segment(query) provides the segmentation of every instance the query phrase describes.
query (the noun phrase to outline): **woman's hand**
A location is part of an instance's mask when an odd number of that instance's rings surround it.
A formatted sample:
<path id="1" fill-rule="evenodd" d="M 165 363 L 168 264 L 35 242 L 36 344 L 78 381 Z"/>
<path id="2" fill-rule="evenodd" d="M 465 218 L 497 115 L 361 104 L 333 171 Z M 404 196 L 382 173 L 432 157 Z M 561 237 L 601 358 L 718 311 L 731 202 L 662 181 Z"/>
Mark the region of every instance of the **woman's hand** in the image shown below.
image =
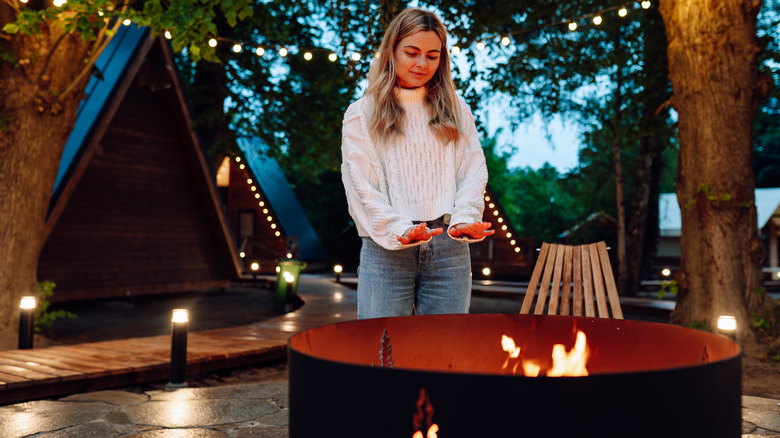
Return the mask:
<path id="1" fill-rule="evenodd" d="M 425 241 L 436 235 L 443 233 L 443 228 L 428 229 L 426 223 L 423 222 L 407 230 L 402 236 L 398 236 L 397 239 L 401 244 L 405 245 L 419 241 Z"/>
<path id="2" fill-rule="evenodd" d="M 477 222 L 473 223 L 461 223 L 449 228 L 449 234 L 454 237 L 465 235 L 470 238 L 475 239 L 480 239 L 494 234 L 495 230 L 489 229 L 493 224 L 490 222 Z"/>

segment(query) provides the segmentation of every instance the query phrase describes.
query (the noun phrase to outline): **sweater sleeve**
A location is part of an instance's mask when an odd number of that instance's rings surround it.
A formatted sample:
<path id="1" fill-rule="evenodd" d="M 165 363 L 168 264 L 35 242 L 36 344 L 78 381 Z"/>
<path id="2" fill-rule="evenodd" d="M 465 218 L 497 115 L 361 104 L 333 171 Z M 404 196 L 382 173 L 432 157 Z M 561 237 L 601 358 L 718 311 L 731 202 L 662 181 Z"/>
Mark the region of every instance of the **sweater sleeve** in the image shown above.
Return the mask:
<path id="1" fill-rule="evenodd" d="M 461 118 L 463 129 L 466 134 L 464 139 L 459 142 L 456 153 L 456 188 L 455 201 L 451 221 L 451 226 L 462 223 L 473 223 L 482 221 L 484 206 L 484 194 L 488 176 L 485 157 L 480 143 L 473 116 L 465 101 L 461 100 Z M 473 239 L 459 237 L 455 239 L 473 242 L 481 241 L 485 238 Z"/>
<path id="2" fill-rule="evenodd" d="M 350 213 L 357 226 L 360 233 L 366 233 L 375 243 L 389 250 L 396 250 L 421 244 L 423 240 L 409 245 L 403 245 L 396 239 L 413 225 L 411 218 L 402 217 L 391 205 L 387 194 L 382 189 L 386 183 L 381 165 L 377 156 L 376 148 L 368 133 L 367 117 L 363 110 L 365 102 L 361 100 L 352 104 L 345 113 L 342 129 L 342 181 L 344 185 Z"/>

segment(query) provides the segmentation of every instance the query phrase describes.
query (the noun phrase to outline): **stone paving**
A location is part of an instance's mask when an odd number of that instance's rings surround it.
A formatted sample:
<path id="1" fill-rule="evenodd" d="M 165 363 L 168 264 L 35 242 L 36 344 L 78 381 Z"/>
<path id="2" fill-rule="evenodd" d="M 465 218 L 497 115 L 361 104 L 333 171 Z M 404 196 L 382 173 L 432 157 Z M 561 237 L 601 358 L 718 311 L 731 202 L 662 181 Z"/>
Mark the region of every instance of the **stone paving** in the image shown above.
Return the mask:
<path id="1" fill-rule="evenodd" d="M 120 437 L 147 438 L 279 438 L 288 437 L 288 384 L 286 379 L 266 382 L 198 388 L 183 388 L 170 391 L 158 390 L 137 393 L 121 390 L 100 391 L 74 395 L 55 400 L 35 401 L 0 407 L 0 436 L 7 438 L 35 437 L 40 438 L 91 438 Z M 780 437 L 780 400 L 743 396 L 743 421 L 742 438 L 759 438 Z M 323 436 L 328 436 L 327 425 L 323 426 Z"/>
<path id="2" fill-rule="evenodd" d="M 279 438 L 288 436 L 288 387 L 286 379 L 269 382 L 201 388 L 182 388 L 171 391 L 159 390 L 136 393 L 120 390 L 109 390 L 72 395 L 55 401 L 46 400 L 21 403 L 0 408 L 0 436 L 7 438 L 37 437 L 44 438 L 90 438 L 121 437 L 148 438 Z"/>

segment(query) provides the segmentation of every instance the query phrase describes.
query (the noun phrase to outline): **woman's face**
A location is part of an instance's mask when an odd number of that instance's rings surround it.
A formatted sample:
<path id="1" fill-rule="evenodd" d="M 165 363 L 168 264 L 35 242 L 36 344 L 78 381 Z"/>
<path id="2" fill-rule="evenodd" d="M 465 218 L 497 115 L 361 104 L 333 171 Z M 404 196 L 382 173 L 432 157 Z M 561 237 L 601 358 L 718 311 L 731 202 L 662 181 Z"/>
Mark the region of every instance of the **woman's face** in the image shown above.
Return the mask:
<path id="1" fill-rule="evenodd" d="M 442 47 L 442 43 L 435 31 L 420 31 L 400 40 L 394 52 L 395 70 L 399 86 L 405 88 L 416 88 L 425 84 L 432 78 L 439 66 Z"/>

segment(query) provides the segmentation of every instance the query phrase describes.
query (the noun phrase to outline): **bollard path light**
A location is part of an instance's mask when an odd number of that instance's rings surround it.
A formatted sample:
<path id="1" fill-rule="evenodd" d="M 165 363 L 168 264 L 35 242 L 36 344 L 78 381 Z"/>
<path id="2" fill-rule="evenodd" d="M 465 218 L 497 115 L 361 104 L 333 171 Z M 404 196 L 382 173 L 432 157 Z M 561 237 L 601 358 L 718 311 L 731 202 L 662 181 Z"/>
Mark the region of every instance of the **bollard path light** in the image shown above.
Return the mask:
<path id="1" fill-rule="evenodd" d="M 343 268 L 340 264 L 336 264 L 333 268 L 333 269 L 335 276 L 335 280 L 338 284 L 340 281 L 341 273 L 343 272 Z"/>
<path id="2" fill-rule="evenodd" d="M 736 333 L 737 325 L 735 316 L 729 315 L 720 315 L 717 322 L 717 327 L 720 333 L 734 340 L 736 339 Z"/>
<path id="3" fill-rule="evenodd" d="M 293 307 L 292 299 L 294 291 L 293 290 L 295 280 L 295 276 L 290 272 L 284 271 L 283 275 L 286 285 L 285 313 L 291 311 Z"/>
<path id="4" fill-rule="evenodd" d="M 189 318 L 187 309 L 173 309 L 171 318 L 172 326 L 171 354 L 170 373 L 170 388 L 186 387 L 186 367 L 187 345 L 187 331 Z"/>
<path id="5" fill-rule="evenodd" d="M 33 349 L 34 321 L 34 314 L 37 306 L 36 299 L 34 296 L 25 296 L 21 298 L 20 305 L 20 315 L 19 330 L 18 349 Z"/>
<path id="6" fill-rule="evenodd" d="M 257 287 L 257 278 L 258 272 L 260 268 L 260 264 L 258 262 L 255 262 L 251 263 L 250 268 L 252 272 L 252 287 Z"/>

